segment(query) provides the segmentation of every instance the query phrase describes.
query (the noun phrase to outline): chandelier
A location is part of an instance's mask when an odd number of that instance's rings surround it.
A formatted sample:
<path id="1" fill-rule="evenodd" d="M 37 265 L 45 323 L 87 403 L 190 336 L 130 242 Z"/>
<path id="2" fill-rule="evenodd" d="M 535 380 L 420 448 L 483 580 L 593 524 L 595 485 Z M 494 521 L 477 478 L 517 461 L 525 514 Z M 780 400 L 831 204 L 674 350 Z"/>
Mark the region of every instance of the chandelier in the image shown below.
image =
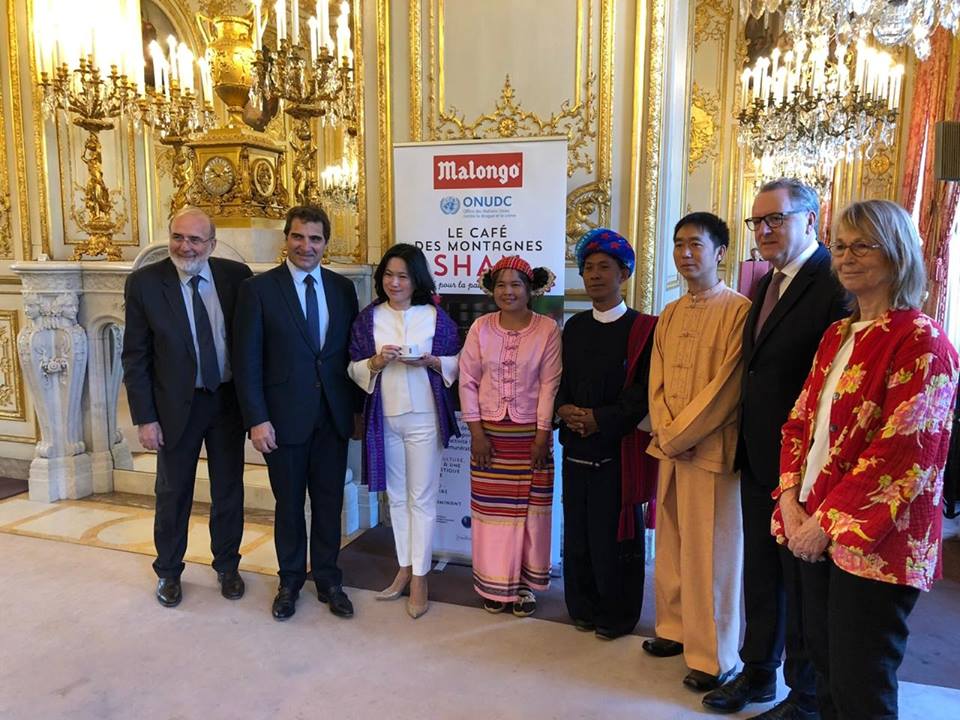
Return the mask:
<path id="1" fill-rule="evenodd" d="M 357 204 L 359 176 L 359 171 L 356 159 L 344 157 L 338 165 L 328 165 L 321 173 L 321 195 L 324 200 L 324 205 L 338 210 L 347 211 L 356 208 Z"/>
<path id="2" fill-rule="evenodd" d="M 911 46 L 919 59 L 924 60 L 930 53 L 930 38 L 938 25 L 954 33 L 960 28 L 960 0 L 741 0 L 742 14 L 758 18 L 767 12 L 785 11 L 784 26 L 787 33 L 800 32 L 814 28 L 842 39 L 852 37 L 866 38 L 871 36 L 880 44 L 886 46 Z"/>
<path id="3" fill-rule="evenodd" d="M 350 4 L 345 0 L 341 4 L 336 29 L 336 46 L 330 32 L 329 0 L 316 0 L 316 14 L 308 19 L 305 42 L 301 36 L 299 0 L 293 0 L 288 23 L 286 0 L 276 0 L 274 11 L 276 30 L 276 48 L 267 48 L 262 39 L 267 22 L 261 17 L 261 0 L 253 0 L 255 57 L 249 94 L 251 101 L 258 106 L 264 106 L 282 99 L 284 112 L 295 121 L 291 146 L 294 152 L 292 177 L 294 197 L 299 204 L 322 204 L 324 188 L 316 166 L 317 150 L 313 121 L 318 118 L 321 126 L 335 126 L 342 124 L 350 136 L 356 134 L 355 93 L 351 36 L 349 26 Z"/>
<path id="4" fill-rule="evenodd" d="M 769 57 L 758 58 L 755 65 L 742 72 L 738 142 L 751 151 L 761 176 L 795 176 L 822 190 L 827 190 L 838 160 L 873 156 L 878 148 L 890 145 L 894 138 L 905 67 L 894 64 L 890 55 L 859 40 L 852 54 L 845 45 L 830 41 L 826 35 L 812 37 L 800 36 L 786 52 L 776 47 Z"/>

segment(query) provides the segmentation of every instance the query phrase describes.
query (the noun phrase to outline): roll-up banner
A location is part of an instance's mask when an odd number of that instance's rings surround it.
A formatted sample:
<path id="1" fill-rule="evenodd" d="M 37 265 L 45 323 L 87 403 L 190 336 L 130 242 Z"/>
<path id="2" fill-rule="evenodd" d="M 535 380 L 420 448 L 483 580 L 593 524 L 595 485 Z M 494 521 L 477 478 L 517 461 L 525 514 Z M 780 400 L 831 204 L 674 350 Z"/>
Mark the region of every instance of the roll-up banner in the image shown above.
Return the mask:
<path id="1" fill-rule="evenodd" d="M 462 340 L 474 319 L 497 308 L 494 301 L 480 289 L 477 276 L 504 256 L 520 255 L 534 267 L 545 266 L 557 275 L 557 283 L 546 296 L 534 300 L 534 310 L 561 321 L 563 311 L 567 176 L 567 139 L 563 137 L 400 144 L 394 145 L 395 242 L 411 243 L 423 249 L 431 267 L 443 307 L 459 325 Z M 461 439 L 453 438 L 442 459 L 434 550 L 436 558 L 469 562 L 471 554 L 470 469 L 470 438 L 466 425 L 460 421 Z M 559 491 L 554 504 L 554 565 L 559 557 Z"/>

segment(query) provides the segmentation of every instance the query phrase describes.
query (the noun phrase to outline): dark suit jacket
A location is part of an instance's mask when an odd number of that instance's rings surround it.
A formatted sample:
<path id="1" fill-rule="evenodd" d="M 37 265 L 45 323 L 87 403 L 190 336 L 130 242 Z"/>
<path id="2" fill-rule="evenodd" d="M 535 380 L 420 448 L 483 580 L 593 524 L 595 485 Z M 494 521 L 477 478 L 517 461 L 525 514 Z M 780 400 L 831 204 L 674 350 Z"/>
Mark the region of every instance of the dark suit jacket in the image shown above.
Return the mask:
<path id="1" fill-rule="evenodd" d="M 340 437 L 348 440 L 353 431 L 353 413 L 359 411 L 360 394 L 347 374 L 350 328 L 358 313 L 358 302 L 353 282 L 336 273 L 321 267 L 323 288 L 329 314 L 329 323 L 323 349 L 319 352 L 311 345 L 305 319 L 289 269 L 283 264 L 247 281 L 241 287 L 235 322 L 235 347 L 233 366 L 239 400 L 246 429 L 269 420 L 274 426 L 278 444 L 300 444 L 307 440 L 314 428 L 321 402 L 325 402 Z"/>
<path id="2" fill-rule="evenodd" d="M 133 422 L 138 425 L 159 421 L 164 435 L 164 443 L 172 447 L 180 439 L 188 418 L 193 397 L 198 362 L 182 293 L 179 276 L 173 262 L 168 259 L 140 268 L 128 277 L 125 287 L 125 310 L 126 322 L 122 353 L 125 384 Z M 243 281 L 252 275 L 246 264 L 211 256 L 209 262 L 224 318 L 227 340 L 227 349 L 232 365 L 233 317 L 238 289 Z"/>
<path id="3" fill-rule="evenodd" d="M 775 270 L 767 273 L 758 284 L 756 295 L 745 325 L 743 344 L 744 372 L 742 387 L 740 433 L 738 440 L 736 468 L 748 462 L 753 476 L 771 491 L 778 482 L 781 439 L 781 430 L 811 368 L 814 355 L 826 328 L 833 322 L 847 315 L 847 294 L 830 270 L 830 253 L 822 244 L 795 275 L 774 308 L 755 343 L 754 331 L 766 291 Z"/>

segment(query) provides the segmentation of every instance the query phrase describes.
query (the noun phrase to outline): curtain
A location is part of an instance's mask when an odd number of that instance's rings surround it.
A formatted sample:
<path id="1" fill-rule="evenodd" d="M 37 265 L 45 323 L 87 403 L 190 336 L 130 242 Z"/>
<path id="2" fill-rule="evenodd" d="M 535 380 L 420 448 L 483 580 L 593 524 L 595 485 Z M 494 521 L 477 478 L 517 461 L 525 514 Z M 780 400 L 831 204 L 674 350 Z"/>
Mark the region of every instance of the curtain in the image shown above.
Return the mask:
<path id="1" fill-rule="evenodd" d="M 929 296 L 924 310 L 938 322 L 943 323 L 946 304 L 947 253 L 950 229 L 957 206 L 957 183 L 944 183 L 934 178 L 935 123 L 945 119 L 960 117 L 960 93 L 956 92 L 948 114 L 947 92 L 949 71 L 953 63 L 960 62 L 960 47 L 951 34 L 943 28 L 938 28 L 932 38 L 932 50 L 928 59 L 917 65 L 917 80 L 911 106 L 911 118 L 908 135 L 901 201 L 904 207 L 912 211 L 919 193 L 920 200 L 918 218 L 920 235 L 924 243 L 923 252 L 928 278 Z"/>

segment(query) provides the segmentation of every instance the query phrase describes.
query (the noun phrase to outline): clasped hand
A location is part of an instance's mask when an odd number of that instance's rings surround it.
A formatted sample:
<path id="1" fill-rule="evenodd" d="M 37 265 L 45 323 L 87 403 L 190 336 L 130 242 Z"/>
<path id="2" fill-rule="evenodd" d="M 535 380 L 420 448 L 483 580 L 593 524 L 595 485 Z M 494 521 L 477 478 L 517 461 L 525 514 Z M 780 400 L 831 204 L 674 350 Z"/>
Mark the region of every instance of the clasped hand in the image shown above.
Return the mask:
<path id="1" fill-rule="evenodd" d="M 579 434 L 584 438 L 597 432 L 599 429 L 593 410 L 588 408 L 581 408 L 572 404 L 566 404 L 561 406 L 557 409 L 557 413 L 570 430 Z"/>

